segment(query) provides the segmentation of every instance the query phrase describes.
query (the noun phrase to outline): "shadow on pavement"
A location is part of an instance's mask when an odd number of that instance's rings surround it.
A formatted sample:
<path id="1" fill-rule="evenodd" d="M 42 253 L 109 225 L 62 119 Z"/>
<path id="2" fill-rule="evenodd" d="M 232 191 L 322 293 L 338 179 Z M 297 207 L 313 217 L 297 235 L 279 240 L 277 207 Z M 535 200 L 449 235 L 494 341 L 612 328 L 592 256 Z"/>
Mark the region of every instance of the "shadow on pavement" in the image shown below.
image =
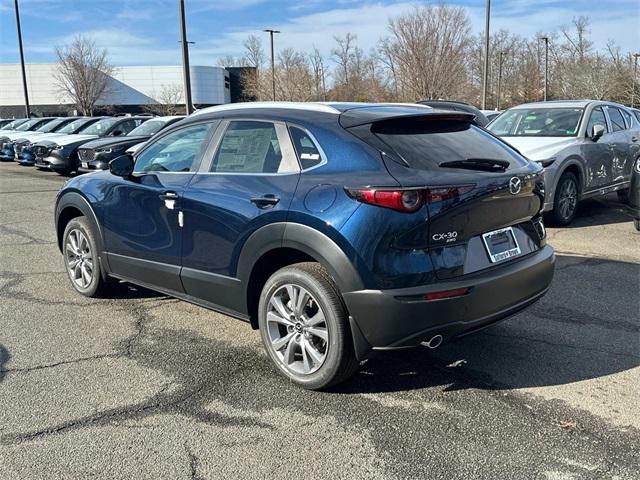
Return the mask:
<path id="1" fill-rule="evenodd" d="M 5 365 L 11 357 L 11 356 L 8 351 L 4 346 L 0 344 L 0 384 L 3 380 L 6 372 L 5 371 Z"/>
<path id="2" fill-rule="evenodd" d="M 605 225 L 629 222 L 634 221 L 628 210 L 626 205 L 618 201 L 616 193 L 602 197 L 585 200 L 579 203 L 576 216 L 571 224 L 561 228 L 577 228 L 596 225 Z M 554 226 L 548 215 L 545 220 L 550 226 Z"/>
<path id="3" fill-rule="evenodd" d="M 558 256 L 558 264 L 554 281 L 548 295 L 529 309 L 497 325 L 478 333 L 449 343 L 436 350 L 422 348 L 384 353 L 369 360 L 353 380 L 337 388 L 336 392 L 353 393 L 388 392 L 418 389 L 438 385 L 448 385 L 447 389 L 469 388 L 504 389 L 562 385 L 605 376 L 632 369 L 640 365 L 640 265 L 601 259 Z"/>

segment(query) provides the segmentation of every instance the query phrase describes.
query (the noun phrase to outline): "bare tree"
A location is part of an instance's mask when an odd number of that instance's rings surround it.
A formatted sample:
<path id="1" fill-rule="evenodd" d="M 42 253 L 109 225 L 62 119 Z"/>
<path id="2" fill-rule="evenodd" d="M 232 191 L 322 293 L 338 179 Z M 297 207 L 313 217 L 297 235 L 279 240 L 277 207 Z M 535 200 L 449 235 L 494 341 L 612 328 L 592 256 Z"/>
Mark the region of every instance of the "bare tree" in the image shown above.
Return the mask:
<path id="1" fill-rule="evenodd" d="M 171 84 L 162 84 L 160 91 L 155 97 L 158 103 L 154 104 L 148 106 L 150 110 L 165 116 L 173 116 L 184 112 L 183 88 L 180 84 L 175 83 Z"/>
<path id="2" fill-rule="evenodd" d="M 467 82 L 465 58 L 470 42 L 470 22 L 466 11 L 460 7 L 452 7 L 443 4 L 436 6 L 417 6 L 410 12 L 389 20 L 390 38 L 383 40 L 386 62 L 395 66 L 396 79 L 399 83 L 399 94 L 406 100 L 446 98 L 454 98 L 464 92 Z"/>
<path id="3" fill-rule="evenodd" d="M 309 63 L 313 72 L 314 86 L 314 96 L 316 100 L 326 100 L 326 68 L 324 58 L 318 48 L 314 46 L 312 54 L 309 57 Z"/>
<path id="4" fill-rule="evenodd" d="M 58 68 L 54 75 L 59 89 L 61 93 L 71 98 L 79 111 L 86 115 L 92 115 L 95 106 L 98 101 L 106 93 L 110 77 L 113 72 L 113 68 L 109 63 L 106 49 L 97 47 L 94 41 L 82 35 L 77 35 L 70 44 L 54 48 L 58 59 Z"/>
<path id="5" fill-rule="evenodd" d="M 262 45 L 261 41 L 258 37 L 254 35 L 250 35 L 244 42 L 245 51 L 246 51 L 244 58 L 245 62 L 245 66 L 249 66 L 257 68 L 261 68 L 265 61 L 265 54 Z"/>

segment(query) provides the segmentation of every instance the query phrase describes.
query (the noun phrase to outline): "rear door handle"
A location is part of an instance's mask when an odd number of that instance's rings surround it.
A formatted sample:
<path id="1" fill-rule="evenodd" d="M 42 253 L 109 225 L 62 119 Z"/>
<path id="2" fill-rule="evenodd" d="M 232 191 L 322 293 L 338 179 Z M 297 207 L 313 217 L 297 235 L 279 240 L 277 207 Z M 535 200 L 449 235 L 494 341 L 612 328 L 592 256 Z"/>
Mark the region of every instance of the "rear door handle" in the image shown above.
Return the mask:
<path id="1" fill-rule="evenodd" d="M 274 207 L 281 199 L 272 194 L 268 194 L 261 197 L 255 197 L 250 199 L 251 202 L 255 204 L 259 208 L 264 209 Z"/>

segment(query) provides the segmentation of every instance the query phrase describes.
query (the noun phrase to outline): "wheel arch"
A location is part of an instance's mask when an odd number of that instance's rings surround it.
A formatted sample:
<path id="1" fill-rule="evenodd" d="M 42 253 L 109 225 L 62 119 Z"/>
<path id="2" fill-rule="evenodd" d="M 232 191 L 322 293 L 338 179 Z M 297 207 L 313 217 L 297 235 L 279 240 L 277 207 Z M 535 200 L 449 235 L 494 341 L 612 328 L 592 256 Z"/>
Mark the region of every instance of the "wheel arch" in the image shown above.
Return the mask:
<path id="1" fill-rule="evenodd" d="M 101 253 L 104 249 L 103 233 L 95 213 L 91 205 L 87 199 L 79 193 L 73 192 L 63 193 L 56 203 L 55 223 L 58 249 L 62 252 L 62 239 L 67 224 L 75 217 L 83 216 L 87 218 L 94 230 L 98 244 L 99 256 L 102 257 Z"/>
<path id="2" fill-rule="evenodd" d="M 352 263 L 342 249 L 327 235 L 309 226 L 293 223 L 281 222 L 265 226 L 253 233 L 245 243 L 238 260 L 237 277 L 245 287 L 245 294 L 247 309 L 253 328 L 257 328 L 257 303 L 264 283 L 272 273 L 285 266 L 306 261 L 318 262 L 327 270 L 337 285 L 341 293 L 363 289 L 363 285 L 359 275 Z"/>
<path id="3" fill-rule="evenodd" d="M 578 180 L 579 196 L 581 196 L 584 191 L 586 183 L 586 174 L 584 170 L 584 167 L 581 161 L 578 157 L 569 157 L 564 163 L 560 171 L 556 177 L 554 188 L 554 197 L 555 195 L 556 187 L 562 176 L 565 172 L 570 172 L 575 174 Z"/>

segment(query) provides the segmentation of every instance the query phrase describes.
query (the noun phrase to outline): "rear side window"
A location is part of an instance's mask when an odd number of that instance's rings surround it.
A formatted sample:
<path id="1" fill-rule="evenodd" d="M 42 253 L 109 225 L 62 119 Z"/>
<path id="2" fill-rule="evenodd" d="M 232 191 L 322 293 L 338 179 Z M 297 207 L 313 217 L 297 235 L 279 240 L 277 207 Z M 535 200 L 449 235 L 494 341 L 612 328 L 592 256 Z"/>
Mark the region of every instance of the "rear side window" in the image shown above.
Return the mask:
<path id="1" fill-rule="evenodd" d="M 624 130 L 626 128 L 623 117 L 621 112 L 618 108 L 612 107 L 607 107 L 607 108 L 612 125 L 613 132 Z"/>
<path id="2" fill-rule="evenodd" d="M 633 121 L 631 114 L 625 110 L 619 110 L 621 111 L 624 118 L 626 124 L 626 128 L 631 128 Z"/>
<path id="3" fill-rule="evenodd" d="M 423 170 L 431 170 L 438 169 L 442 163 L 473 160 L 495 160 L 509 163 L 510 167 L 526 165 L 526 161 L 501 141 L 474 125 L 467 122 L 445 120 L 407 121 L 400 121 L 382 122 L 373 124 L 371 131 L 407 163 L 412 168 Z"/>
<path id="4" fill-rule="evenodd" d="M 307 132 L 300 128 L 291 126 L 290 128 L 290 132 L 293 143 L 302 168 L 304 170 L 311 168 L 323 162 L 321 154 L 318 148 Z"/>
<path id="5" fill-rule="evenodd" d="M 292 152 L 290 144 L 286 144 L 281 131 L 279 135 L 275 123 L 260 121 L 231 121 L 221 139 L 211 166 L 211 172 L 222 173 L 283 173 L 297 171 L 298 167 Z M 289 148 L 289 155 L 282 147 Z"/>

